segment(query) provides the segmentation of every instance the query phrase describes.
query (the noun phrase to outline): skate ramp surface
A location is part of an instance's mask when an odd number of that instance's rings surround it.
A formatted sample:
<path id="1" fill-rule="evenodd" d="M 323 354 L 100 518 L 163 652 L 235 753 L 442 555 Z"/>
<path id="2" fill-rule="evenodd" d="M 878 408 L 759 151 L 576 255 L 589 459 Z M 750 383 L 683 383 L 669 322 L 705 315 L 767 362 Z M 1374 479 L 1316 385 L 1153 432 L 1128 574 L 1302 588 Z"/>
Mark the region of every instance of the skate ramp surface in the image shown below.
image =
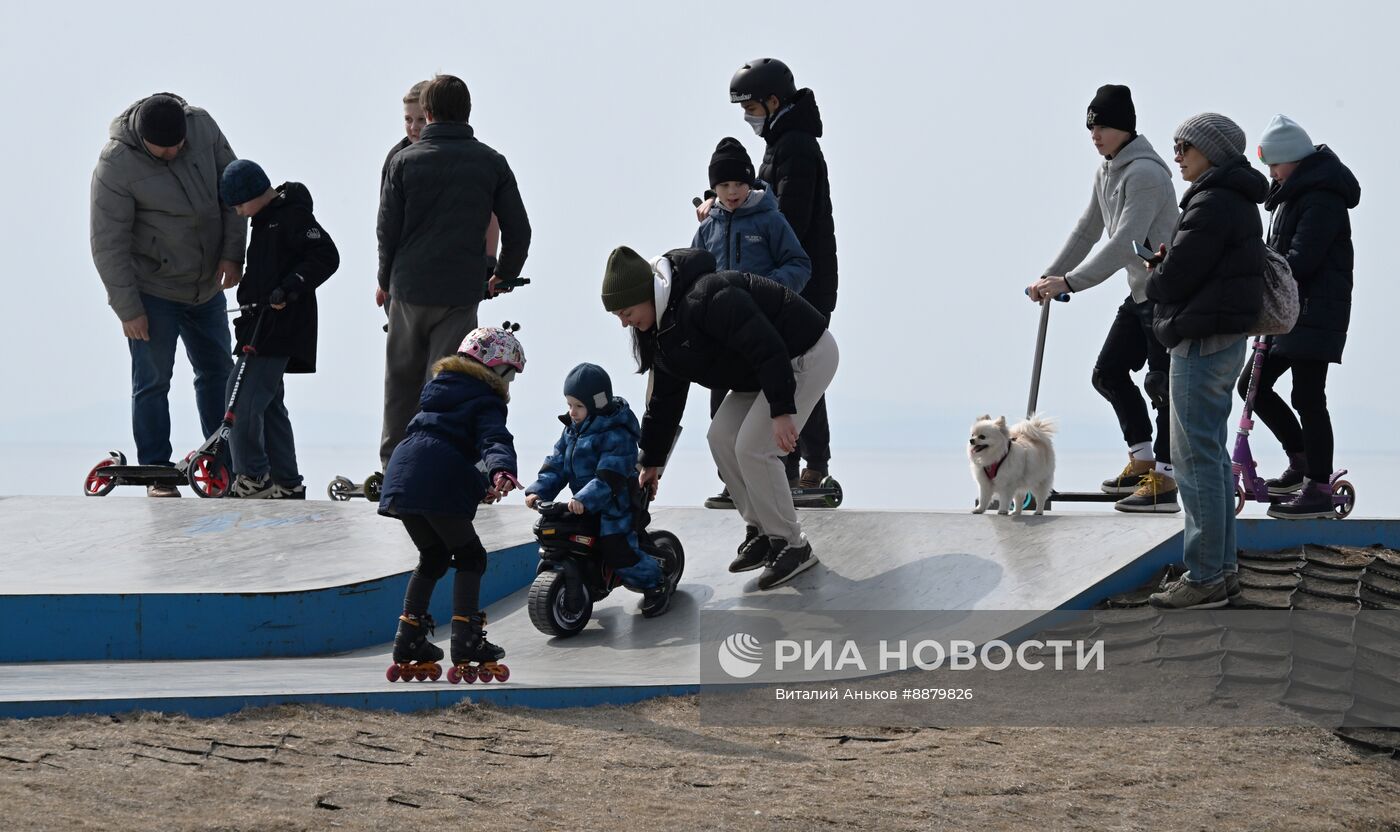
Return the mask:
<path id="1" fill-rule="evenodd" d="M 377 505 L 365 502 L 0 497 L 0 622 L 25 622 L 26 638 L 0 638 L 0 662 L 64 660 L 170 660 L 311 656 L 356 649 L 392 640 L 394 629 L 381 613 L 399 603 L 418 555 L 399 522 L 377 515 Z M 534 574 L 533 513 L 520 506 L 483 509 L 476 525 L 485 547 L 495 555 L 482 584 L 488 604 L 513 592 Z M 440 620 L 450 619 L 450 602 L 445 593 L 431 611 Z"/>
<path id="2" fill-rule="evenodd" d="M 638 596 L 620 589 L 596 605 L 590 627 L 572 639 L 548 639 L 530 624 L 523 587 L 488 607 L 490 639 L 505 648 L 512 676 L 506 684 L 388 683 L 383 676 L 391 657 L 388 643 L 329 657 L 163 662 L 76 662 L 0 665 L 0 715 L 21 716 L 148 709 L 205 715 L 282 702 L 312 702 L 409 710 L 444 706 L 463 699 L 546 707 L 628 702 L 657 695 L 692 693 L 699 688 L 701 610 L 1028 610 L 1076 608 L 1144 582 L 1160 565 L 1180 557 L 1181 516 L 1087 514 L 1004 517 L 958 513 L 804 511 L 804 529 L 822 562 L 774 591 L 756 590 L 757 572 L 732 575 L 726 569 L 745 530 L 736 513 L 685 508 L 657 508 L 652 526 L 676 532 L 685 546 L 687 569 L 671 611 L 648 621 L 637 612 Z M 397 617 L 399 599 L 383 596 L 373 614 L 392 624 Z M 434 639 L 446 650 L 449 634 L 444 626 Z M 533 557 L 523 558 L 533 574 Z"/>

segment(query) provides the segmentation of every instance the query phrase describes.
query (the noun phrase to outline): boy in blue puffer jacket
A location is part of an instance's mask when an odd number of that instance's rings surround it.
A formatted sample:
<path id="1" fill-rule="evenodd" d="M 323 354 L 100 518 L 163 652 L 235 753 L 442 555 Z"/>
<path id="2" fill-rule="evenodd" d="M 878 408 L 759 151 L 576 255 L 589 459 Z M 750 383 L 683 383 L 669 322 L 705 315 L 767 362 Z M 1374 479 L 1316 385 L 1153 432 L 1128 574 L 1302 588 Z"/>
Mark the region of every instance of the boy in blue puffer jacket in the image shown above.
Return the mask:
<path id="1" fill-rule="evenodd" d="M 708 214 L 696 232 L 690 247 L 706 249 L 715 257 L 718 270 L 733 270 L 770 278 L 797 294 L 801 293 L 811 277 L 811 262 L 791 226 L 779 209 L 778 201 L 767 184 L 755 178 L 753 165 L 744 147 L 737 139 L 726 137 L 719 142 L 709 164 L 709 182 L 716 195 Z M 705 506 L 715 508 L 733 508 L 727 485 L 719 495 L 707 499 Z M 710 416 L 714 418 L 728 391 L 717 389 L 711 391 Z"/>
<path id="2" fill-rule="evenodd" d="M 545 461 L 535 482 L 526 487 L 526 507 L 534 508 L 540 500 L 552 500 L 568 485 L 573 496 L 567 507 L 574 515 L 595 514 L 600 516 L 599 551 L 625 586 L 646 595 L 640 607 L 645 617 L 657 616 L 669 607 L 669 591 L 659 562 L 640 549 L 634 522 L 634 508 L 629 484 L 637 471 L 640 424 L 625 400 L 613 396 L 610 378 L 602 367 L 583 362 L 569 373 L 563 385 L 569 414 L 559 416 L 565 427 L 550 456 Z"/>
<path id="3" fill-rule="evenodd" d="M 408 583 L 388 675 L 390 680 L 420 678 L 443 657 L 443 651 L 427 639 L 435 625 L 427 610 L 434 586 L 454 566 L 451 660 L 459 672 L 472 668 L 469 674 L 490 672 L 503 681 L 506 671 L 496 664 L 506 652 L 485 639 L 485 614 L 480 608 L 480 586 L 488 555 L 472 525 L 479 503 L 493 502 L 519 486 L 513 438 L 506 426 L 509 383 L 524 368 L 525 356 L 512 328 L 482 327 L 469 332 L 456 354 L 438 360 L 420 396 L 420 412 L 409 422 L 405 437 L 394 449 L 386 469 L 378 513 L 401 520 L 419 553 L 419 562 Z"/>
<path id="4" fill-rule="evenodd" d="M 795 233 L 779 209 L 778 203 L 767 184 L 755 178 L 753 166 L 743 145 L 735 138 L 724 138 L 719 143 L 709 164 L 709 183 L 717 194 L 708 216 L 697 229 L 691 247 L 705 249 L 714 255 L 719 270 L 733 270 L 770 278 L 798 294 L 807 284 L 811 275 L 811 261 L 799 242 Z"/>

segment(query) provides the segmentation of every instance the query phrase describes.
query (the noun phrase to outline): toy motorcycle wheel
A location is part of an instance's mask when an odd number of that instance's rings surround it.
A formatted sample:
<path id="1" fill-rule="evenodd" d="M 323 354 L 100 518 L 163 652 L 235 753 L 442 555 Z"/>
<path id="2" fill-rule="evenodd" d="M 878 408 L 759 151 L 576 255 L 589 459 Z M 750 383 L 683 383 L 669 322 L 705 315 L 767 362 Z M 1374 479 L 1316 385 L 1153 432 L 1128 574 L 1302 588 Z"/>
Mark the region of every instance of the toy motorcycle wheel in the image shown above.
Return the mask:
<path id="1" fill-rule="evenodd" d="M 1237 484 L 1235 490 L 1236 503 L 1235 508 L 1235 513 L 1237 516 L 1241 514 L 1247 501 L 1247 495 L 1242 485 Z"/>
<path id="2" fill-rule="evenodd" d="M 349 501 L 354 487 L 352 481 L 345 477 L 341 476 L 337 476 L 327 485 L 327 493 L 329 498 L 333 501 Z"/>
<path id="3" fill-rule="evenodd" d="M 668 531 L 662 530 L 649 532 L 653 545 L 663 553 L 663 571 L 672 586 L 677 585 L 684 571 L 685 561 L 684 548 L 677 536 Z"/>
<path id="4" fill-rule="evenodd" d="M 384 478 L 383 474 L 377 472 L 368 476 L 365 481 L 363 488 L 366 499 L 372 502 L 377 502 L 380 500 Z"/>
<path id="5" fill-rule="evenodd" d="M 101 461 L 93 467 L 85 480 L 84 487 L 84 494 L 88 496 L 104 496 L 112 491 L 117 485 L 116 477 L 103 476 L 100 472 L 105 468 L 120 464 L 116 458 L 110 457 Z"/>
<path id="6" fill-rule="evenodd" d="M 230 492 L 232 476 L 226 464 L 217 455 L 204 453 L 196 455 L 191 461 L 188 471 L 188 482 L 198 496 L 204 498 L 223 498 Z"/>
<path id="7" fill-rule="evenodd" d="M 1338 519 L 1346 518 L 1352 511 L 1355 504 L 1356 494 L 1354 486 L 1348 480 L 1339 480 L 1333 484 L 1333 494 L 1335 499 L 1333 509 L 1335 514 Z"/>
<path id="8" fill-rule="evenodd" d="M 593 605 L 586 588 L 583 589 L 584 600 L 580 608 L 574 610 L 568 605 L 566 588 L 567 580 L 563 571 L 548 570 L 537 575 L 529 590 L 527 605 L 532 624 L 541 632 L 547 635 L 564 638 L 575 636 L 584 629 L 590 619 Z"/>

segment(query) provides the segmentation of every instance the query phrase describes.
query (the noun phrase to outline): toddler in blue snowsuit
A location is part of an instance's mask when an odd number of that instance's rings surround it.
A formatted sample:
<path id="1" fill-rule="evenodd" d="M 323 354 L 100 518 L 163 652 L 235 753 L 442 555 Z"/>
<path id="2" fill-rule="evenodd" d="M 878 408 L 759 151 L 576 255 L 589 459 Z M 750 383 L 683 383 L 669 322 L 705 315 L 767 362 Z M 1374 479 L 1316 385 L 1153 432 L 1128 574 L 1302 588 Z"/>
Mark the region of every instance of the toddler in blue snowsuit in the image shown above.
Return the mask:
<path id="1" fill-rule="evenodd" d="M 541 500 L 553 500 L 567 484 L 573 496 L 568 507 L 575 514 L 591 513 L 600 515 L 599 550 L 616 575 L 630 589 L 646 593 L 661 587 L 663 575 L 657 560 L 639 550 L 630 483 L 637 470 L 640 429 L 638 420 L 625 400 L 613 396 L 610 378 L 604 369 L 594 364 L 582 363 L 566 376 L 564 391 L 570 412 L 559 417 L 565 428 L 534 483 L 526 487 L 526 505 L 532 508 Z"/>

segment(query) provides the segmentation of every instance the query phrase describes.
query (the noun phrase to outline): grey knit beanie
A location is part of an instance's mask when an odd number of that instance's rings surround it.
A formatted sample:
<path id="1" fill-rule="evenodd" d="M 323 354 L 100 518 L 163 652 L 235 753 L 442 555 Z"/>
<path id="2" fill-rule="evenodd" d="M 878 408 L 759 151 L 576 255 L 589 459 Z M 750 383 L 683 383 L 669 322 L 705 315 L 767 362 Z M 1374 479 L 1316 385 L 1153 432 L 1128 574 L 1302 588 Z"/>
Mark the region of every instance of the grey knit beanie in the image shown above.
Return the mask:
<path id="1" fill-rule="evenodd" d="M 629 247 L 620 246 L 610 254 L 605 270 L 602 288 L 602 300 L 607 311 L 614 312 L 654 299 L 654 284 L 652 268 L 647 261 Z"/>
<path id="2" fill-rule="evenodd" d="M 1261 137 L 1258 147 L 1258 158 L 1265 164 L 1279 164 L 1299 161 L 1315 152 L 1315 148 L 1309 136 L 1297 122 L 1281 114 L 1273 118 Z"/>
<path id="3" fill-rule="evenodd" d="M 1174 132 L 1174 141 L 1186 142 L 1200 150 L 1213 165 L 1222 165 L 1244 155 L 1246 143 L 1245 133 L 1237 124 L 1227 117 L 1217 113 L 1207 112 L 1188 118 Z"/>

